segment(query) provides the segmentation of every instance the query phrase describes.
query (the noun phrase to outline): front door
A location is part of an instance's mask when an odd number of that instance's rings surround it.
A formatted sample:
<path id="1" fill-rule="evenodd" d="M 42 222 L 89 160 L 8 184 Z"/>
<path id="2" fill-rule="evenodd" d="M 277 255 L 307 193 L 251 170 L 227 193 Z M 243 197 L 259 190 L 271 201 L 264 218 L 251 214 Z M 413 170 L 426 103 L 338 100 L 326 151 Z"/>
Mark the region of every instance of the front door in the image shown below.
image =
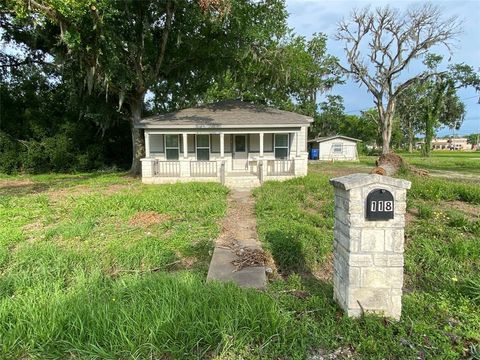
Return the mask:
<path id="1" fill-rule="evenodd" d="M 247 139 L 246 135 L 234 135 L 234 142 L 233 157 L 232 166 L 233 170 L 248 170 L 247 163 L 248 156 L 247 147 Z"/>

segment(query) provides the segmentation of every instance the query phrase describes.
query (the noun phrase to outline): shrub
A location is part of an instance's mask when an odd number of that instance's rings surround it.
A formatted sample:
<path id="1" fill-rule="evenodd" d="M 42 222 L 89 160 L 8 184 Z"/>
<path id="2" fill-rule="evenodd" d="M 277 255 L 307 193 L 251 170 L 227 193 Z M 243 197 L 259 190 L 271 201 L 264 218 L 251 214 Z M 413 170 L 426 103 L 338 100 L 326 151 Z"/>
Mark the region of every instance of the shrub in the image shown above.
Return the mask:
<path id="1" fill-rule="evenodd" d="M 20 165 L 20 160 L 18 155 L 21 150 L 20 145 L 16 142 L 8 135 L 5 133 L 0 131 L 0 172 L 7 173 L 13 173 L 17 171 Z"/>

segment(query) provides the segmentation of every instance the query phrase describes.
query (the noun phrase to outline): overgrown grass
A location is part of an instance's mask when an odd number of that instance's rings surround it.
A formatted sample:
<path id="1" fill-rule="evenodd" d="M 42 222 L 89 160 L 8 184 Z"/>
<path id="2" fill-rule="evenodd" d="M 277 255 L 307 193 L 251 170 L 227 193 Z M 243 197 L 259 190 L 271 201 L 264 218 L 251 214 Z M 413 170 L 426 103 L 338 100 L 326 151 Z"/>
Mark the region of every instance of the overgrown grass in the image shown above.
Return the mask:
<path id="1" fill-rule="evenodd" d="M 266 249 L 272 253 L 283 277 L 272 282 L 265 293 L 240 289 L 230 285 L 204 283 L 213 240 L 219 233 L 219 223 L 225 212 L 227 190 L 218 184 L 188 184 L 145 186 L 120 174 L 83 174 L 75 176 L 54 176 L 18 178 L 9 177 L 0 191 L 0 358 L 185 358 L 243 358 L 248 359 L 269 358 L 301 359 L 313 354 L 326 354 L 338 348 L 351 350 L 355 356 L 367 359 L 426 358 L 454 359 L 478 355 L 480 336 L 480 252 L 478 208 L 476 194 L 464 203 L 464 184 L 414 178 L 408 206 L 413 218 L 406 230 L 406 291 L 404 296 L 402 321 L 394 322 L 375 316 L 354 320 L 344 316 L 334 301 L 330 276 L 333 235 L 333 192 L 328 180 L 332 174 L 312 173 L 306 177 L 282 183 L 267 183 L 255 191 L 258 231 Z M 160 213 L 161 220 L 150 225 L 132 222 L 138 214 Z M 467 209 L 443 206 L 444 199 L 455 200 Z"/>
<path id="2" fill-rule="evenodd" d="M 334 302 L 330 271 L 333 236 L 333 194 L 328 179 L 339 170 L 338 164 L 323 166 L 327 173 L 323 175 L 316 173 L 284 183 L 268 183 L 256 191 L 257 203 L 256 207 L 259 232 L 265 246 L 271 253 L 285 278 L 274 285 L 281 291 L 290 288 L 291 277 L 295 278 L 295 288 L 315 295 L 306 300 L 292 296 L 284 304 L 289 309 L 306 313 L 312 312 L 310 318 L 317 333 L 322 333 L 315 346 L 325 349 L 332 349 L 336 347 L 351 348 L 362 358 L 431 358 L 452 359 L 478 356 L 480 339 L 480 214 L 478 186 L 442 180 L 411 177 L 413 185 L 409 195 L 409 210 L 414 214 L 406 229 L 405 276 L 405 287 L 402 319 L 398 323 L 386 321 L 371 315 L 359 320 L 348 320 L 340 315 Z M 468 211 L 456 210 L 444 200 L 461 200 Z"/>
<path id="3" fill-rule="evenodd" d="M 419 152 L 409 153 L 400 153 L 400 155 L 406 159 L 408 163 L 428 170 L 456 172 L 472 175 L 480 175 L 480 152 L 441 151 L 432 151 L 432 152 L 430 157 L 424 157 L 420 156 Z"/>

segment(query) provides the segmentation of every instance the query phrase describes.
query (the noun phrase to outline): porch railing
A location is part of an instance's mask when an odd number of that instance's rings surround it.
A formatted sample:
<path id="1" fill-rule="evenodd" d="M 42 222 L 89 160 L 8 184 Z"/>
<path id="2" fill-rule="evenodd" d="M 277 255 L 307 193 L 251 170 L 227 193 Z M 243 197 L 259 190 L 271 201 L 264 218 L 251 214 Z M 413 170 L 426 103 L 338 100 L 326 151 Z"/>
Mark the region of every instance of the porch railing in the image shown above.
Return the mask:
<path id="1" fill-rule="evenodd" d="M 290 159 L 285 159 L 287 160 L 268 160 L 267 163 L 267 176 L 275 176 L 294 175 L 294 160 Z"/>
<path id="2" fill-rule="evenodd" d="M 181 169 L 180 165 L 180 161 L 163 161 L 155 160 L 153 164 L 153 174 L 154 176 L 163 177 L 179 177 Z"/>
<path id="3" fill-rule="evenodd" d="M 195 177 L 216 177 L 217 175 L 217 162 L 215 161 L 191 161 L 190 164 L 190 176 Z"/>

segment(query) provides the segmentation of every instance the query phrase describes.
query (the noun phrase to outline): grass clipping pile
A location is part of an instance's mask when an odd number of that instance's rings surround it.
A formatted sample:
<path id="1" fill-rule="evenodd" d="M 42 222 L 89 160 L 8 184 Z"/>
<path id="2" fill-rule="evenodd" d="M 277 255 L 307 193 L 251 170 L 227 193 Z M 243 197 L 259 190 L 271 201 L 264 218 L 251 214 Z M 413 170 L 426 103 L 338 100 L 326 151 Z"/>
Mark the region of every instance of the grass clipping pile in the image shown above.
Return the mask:
<path id="1" fill-rule="evenodd" d="M 376 160 L 376 167 L 371 170 L 370 174 L 376 174 L 384 176 L 393 176 L 401 170 L 404 170 L 412 173 L 416 175 L 424 176 L 428 176 L 428 171 L 420 169 L 408 164 L 402 157 L 398 155 L 393 153 L 383 154 Z"/>

